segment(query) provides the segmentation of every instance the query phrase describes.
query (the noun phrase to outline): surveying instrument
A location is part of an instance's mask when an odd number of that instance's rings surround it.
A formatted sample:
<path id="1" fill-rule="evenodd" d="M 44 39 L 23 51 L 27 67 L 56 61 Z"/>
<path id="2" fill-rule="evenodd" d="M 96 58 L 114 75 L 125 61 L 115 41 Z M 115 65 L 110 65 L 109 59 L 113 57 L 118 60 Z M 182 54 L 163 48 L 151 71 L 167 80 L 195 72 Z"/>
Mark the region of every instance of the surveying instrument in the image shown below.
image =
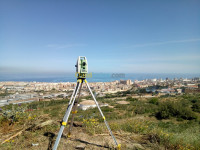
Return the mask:
<path id="1" fill-rule="evenodd" d="M 76 68 L 77 79 L 77 83 L 75 88 L 73 92 L 70 100 L 66 111 L 63 119 L 61 125 L 59 132 L 54 145 L 53 150 L 57 150 L 58 145 L 65 127 L 66 127 L 69 117 L 69 116 L 72 110 L 72 119 L 69 128 L 68 138 L 71 134 L 72 127 L 73 125 L 74 117 L 77 112 L 77 107 L 80 95 L 83 82 L 85 82 L 92 96 L 101 115 L 108 130 L 116 145 L 119 150 L 121 146 L 121 145 L 117 143 L 117 142 L 107 122 L 105 117 L 102 112 L 98 103 L 86 79 L 86 76 L 88 72 L 88 65 L 86 57 L 82 56 L 79 56 L 77 62 L 75 66 Z M 79 94 L 77 100 L 76 99 L 77 94 L 79 91 Z"/>

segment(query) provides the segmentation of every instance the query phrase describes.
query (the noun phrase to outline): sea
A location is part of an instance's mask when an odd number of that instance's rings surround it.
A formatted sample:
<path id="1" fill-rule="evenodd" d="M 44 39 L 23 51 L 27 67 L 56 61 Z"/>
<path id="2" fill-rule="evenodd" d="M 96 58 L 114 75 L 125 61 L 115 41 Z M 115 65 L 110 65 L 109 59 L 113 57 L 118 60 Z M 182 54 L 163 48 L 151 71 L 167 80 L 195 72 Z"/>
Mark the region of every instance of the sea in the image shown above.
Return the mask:
<path id="1" fill-rule="evenodd" d="M 117 80 L 127 80 L 129 79 L 133 81 L 137 80 L 154 79 L 160 79 L 165 80 L 166 78 L 171 79 L 177 78 L 178 79 L 180 78 L 187 79 L 185 78 L 190 79 L 196 77 L 200 78 L 200 72 L 199 74 L 179 73 L 90 73 L 90 76 L 86 77 L 89 82 L 109 82 Z M 53 74 L 24 74 L 20 73 L 22 74 L 0 74 L 0 81 L 15 81 L 34 82 L 76 82 L 77 79 L 76 78 L 75 73 L 71 73 Z"/>

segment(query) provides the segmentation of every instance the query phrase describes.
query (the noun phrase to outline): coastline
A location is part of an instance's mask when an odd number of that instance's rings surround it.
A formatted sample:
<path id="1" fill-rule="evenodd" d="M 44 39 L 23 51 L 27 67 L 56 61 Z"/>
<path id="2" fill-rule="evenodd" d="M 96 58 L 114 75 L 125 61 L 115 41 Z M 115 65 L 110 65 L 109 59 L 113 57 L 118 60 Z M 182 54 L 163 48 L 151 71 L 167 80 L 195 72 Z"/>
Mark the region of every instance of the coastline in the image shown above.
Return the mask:
<path id="1" fill-rule="evenodd" d="M 113 77 L 113 74 L 118 74 L 116 73 L 92 73 L 92 78 L 87 78 L 88 82 L 111 82 L 117 80 L 127 80 L 129 79 L 133 81 L 137 80 L 156 79 L 161 79 L 165 80 L 167 78 L 173 80 L 171 79 L 178 78 L 184 78 L 190 79 L 196 77 L 200 77 L 200 73 L 155 73 L 123 73 L 125 75 L 122 77 Z M 65 74 L 56 75 L 54 74 L 48 74 L 50 75 L 44 74 L 40 75 L 40 74 L 35 75 L 29 74 L 0 74 L 0 82 L 43 82 L 47 83 L 47 82 L 51 83 L 68 82 L 76 82 L 76 78 L 74 74 L 72 73 L 67 73 Z M 123 74 L 122 73 L 118 73 L 121 74 Z"/>

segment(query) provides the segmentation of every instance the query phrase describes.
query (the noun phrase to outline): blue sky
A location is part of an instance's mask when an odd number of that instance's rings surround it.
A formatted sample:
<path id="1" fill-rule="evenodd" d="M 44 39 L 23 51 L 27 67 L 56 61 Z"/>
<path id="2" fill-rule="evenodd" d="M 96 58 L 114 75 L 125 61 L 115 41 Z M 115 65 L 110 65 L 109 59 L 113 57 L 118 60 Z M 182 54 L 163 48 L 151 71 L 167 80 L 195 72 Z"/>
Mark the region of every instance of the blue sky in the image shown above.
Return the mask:
<path id="1" fill-rule="evenodd" d="M 67 72 L 75 72 L 75 64 L 78 56 L 86 56 L 89 61 L 89 72 L 106 72 L 110 73 L 114 72 L 135 73 L 200 73 L 200 0 L 169 0 L 165 1 L 155 0 L 128 0 L 124 1 L 114 0 L 103 0 L 99 1 L 89 0 L 78 0 L 74 1 L 62 0 L 55 1 L 49 0 L 0 0 L 0 73 L 13 73 L 20 72 L 29 73 L 52 72 L 56 73 Z"/>

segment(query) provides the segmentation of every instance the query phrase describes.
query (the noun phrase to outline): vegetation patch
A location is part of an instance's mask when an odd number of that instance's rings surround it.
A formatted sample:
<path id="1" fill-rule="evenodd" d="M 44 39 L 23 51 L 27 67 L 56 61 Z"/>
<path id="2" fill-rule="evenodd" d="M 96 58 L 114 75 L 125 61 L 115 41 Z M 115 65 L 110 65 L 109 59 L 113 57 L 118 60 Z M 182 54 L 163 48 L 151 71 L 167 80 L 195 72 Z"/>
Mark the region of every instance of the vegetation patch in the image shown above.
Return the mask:
<path id="1" fill-rule="evenodd" d="M 157 113 L 154 115 L 159 119 L 168 119 L 172 117 L 177 117 L 175 118 L 189 120 L 197 119 L 197 115 L 190 109 L 192 108 L 185 107 L 183 103 L 179 102 L 164 102 L 160 104 L 159 103 L 159 107 Z"/>

